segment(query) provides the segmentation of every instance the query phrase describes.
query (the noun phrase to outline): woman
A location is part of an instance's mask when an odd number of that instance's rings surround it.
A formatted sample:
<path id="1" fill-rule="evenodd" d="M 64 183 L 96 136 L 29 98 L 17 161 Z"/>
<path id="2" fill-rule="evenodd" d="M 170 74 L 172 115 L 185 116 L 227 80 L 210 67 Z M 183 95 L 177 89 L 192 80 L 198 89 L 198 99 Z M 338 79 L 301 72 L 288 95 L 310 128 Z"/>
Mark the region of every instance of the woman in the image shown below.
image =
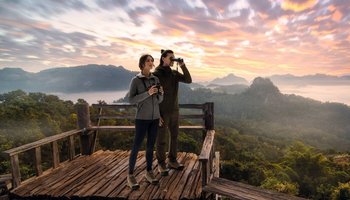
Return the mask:
<path id="1" fill-rule="evenodd" d="M 153 155 L 153 150 L 157 135 L 157 131 L 160 115 L 159 108 L 159 104 L 163 99 L 163 90 L 157 77 L 153 75 L 150 71 L 154 66 L 154 60 L 152 56 L 147 54 L 140 57 L 139 62 L 140 73 L 135 76 L 131 81 L 129 92 L 129 103 L 138 105 L 137 106 L 135 121 L 135 127 L 136 131 L 134 141 L 129 160 L 129 170 L 127 178 L 128 184 L 132 189 L 138 189 L 139 185 L 136 180 L 134 174 L 134 170 L 139 149 L 147 132 L 146 158 L 147 170 L 145 177 L 148 182 L 152 184 L 158 184 L 158 181 L 155 177 L 152 169 Z"/>

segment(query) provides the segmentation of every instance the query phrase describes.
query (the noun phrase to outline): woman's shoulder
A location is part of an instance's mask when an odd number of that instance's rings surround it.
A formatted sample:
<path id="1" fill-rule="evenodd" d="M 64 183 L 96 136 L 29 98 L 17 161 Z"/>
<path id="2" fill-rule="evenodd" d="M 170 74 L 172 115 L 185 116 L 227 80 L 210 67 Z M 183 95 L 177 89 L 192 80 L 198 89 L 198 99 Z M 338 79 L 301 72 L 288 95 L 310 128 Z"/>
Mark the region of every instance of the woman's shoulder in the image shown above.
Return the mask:
<path id="1" fill-rule="evenodd" d="M 131 82 L 134 83 L 140 83 L 142 80 L 143 79 L 138 76 L 134 76 L 133 78 L 132 76 Z"/>
<path id="2" fill-rule="evenodd" d="M 151 73 L 150 78 L 157 80 L 159 80 L 159 78 L 153 73 Z"/>

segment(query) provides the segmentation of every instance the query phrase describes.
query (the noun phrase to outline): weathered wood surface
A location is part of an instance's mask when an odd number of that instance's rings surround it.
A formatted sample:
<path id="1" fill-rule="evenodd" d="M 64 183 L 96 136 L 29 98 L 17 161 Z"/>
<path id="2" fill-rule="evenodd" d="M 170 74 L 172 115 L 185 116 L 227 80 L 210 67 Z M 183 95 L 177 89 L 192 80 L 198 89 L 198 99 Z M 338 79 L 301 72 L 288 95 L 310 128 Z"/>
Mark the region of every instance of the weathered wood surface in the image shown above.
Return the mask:
<path id="1" fill-rule="evenodd" d="M 17 147 L 6 151 L 4 151 L 4 153 L 9 155 L 10 156 L 18 154 L 37 147 L 41 147 L 43 145 L 48 144 L 52 142 L 60 140 L 73 135 L 79 134 L 83 131 L 81 130 L 72 130 L 63 133 L 51 136 L 34 142 Z"/>
<path id="2" fill-rule="evenodd" d="M 159 185 L 154 186 L 145 181 L 144 176 L 146 167 L 145 152 L 140 152 L 137 160 L 135 172 L 136 178 L 140 184 L 140 189 L 133 191 L 127 186 L 126 176 L 128 167 L 129 151 L 124 151 L 118 150 L 116 151 L 98 151 L 89 156 L 81 156 L 71 161 L 62 163 L 56 168 L 49 173 L 24 182 L 18 187 L 10 191 L 12 195 L 18 198 L 42 199 L 46 198 L 75 199 L 81 199 L 89 197 L 93 198 L 110 199 L 116 199 L 120 198 L 125 199 L 199 199 L 201 195 L 201 184 L 200 165 L 196 154 L 190 153 L 178 153 L 178 160 L 186 166 L 182 171 L 171 170 L 168 176 L 162 178 L 157 170 L 157 162 L 155 158 L 153 163 L 155 175 L 160 179 Z"/>
<path id="3" fill-rule="evenodd" d="M 209 184 L 204 187 L 203 190 L 204 191 L 217 194 L 228 197 L 234 200 L 306 200 L 302 198 L 272 191 L 253 186 L 238 182 L 232 181 L 226 179 L 214 177 L 209 183 Z"/>
<path id="4" fill-rule="evenodd" d="M 92 104 L 92 107 L 97 108 L 112 108 L 116 109 L 121 108 L 127 109 L 125 108 L 136 108 L 136 105 L 132 104 L 127 104 L 129 103 L 123 104 L 124 103 L 118 104 L 118 103 L 116 104 Z M 179 104 L 179 108 L 196 109 L 203 109 L 203 108 L 205 104 Z"/>
<path id="5" fill-rule="evenodd" d="M 134 120 L 135 118 L 135 114 L 131 115 L 106 115 L 100 114 L 96 116 L 95 119 L 101 119 L 105 120 L 106 119 L 130 119 Z M 203 114 L 180 114 L 179 117 L 179 119 L 202 119 L 206 116 Z"/>
<path id="6" fill-rule="evenodd" d="M 89 130 L 110 130 L 127 131 L 133 131 L 135 130 L 135 126 L 133 125 L 129 126 L 93 126 L 89 127 Z M 200 125 L 193 125 L 189 126 L 179 126 L 179 129 L 182 130 L 204 130 L 205 128 L 204 126 Z"/>

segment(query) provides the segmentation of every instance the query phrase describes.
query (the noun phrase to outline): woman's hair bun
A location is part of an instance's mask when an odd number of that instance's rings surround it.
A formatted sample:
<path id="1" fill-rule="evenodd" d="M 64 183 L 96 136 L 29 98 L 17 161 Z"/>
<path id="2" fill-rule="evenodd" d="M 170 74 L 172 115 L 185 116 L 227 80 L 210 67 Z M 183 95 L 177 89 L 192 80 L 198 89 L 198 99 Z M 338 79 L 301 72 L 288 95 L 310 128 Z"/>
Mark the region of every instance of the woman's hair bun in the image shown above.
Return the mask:
<path id="1" fill-rule="evenodd" d="M 166 50 L 162 49 L 161 49 L 161 54 Z"/>

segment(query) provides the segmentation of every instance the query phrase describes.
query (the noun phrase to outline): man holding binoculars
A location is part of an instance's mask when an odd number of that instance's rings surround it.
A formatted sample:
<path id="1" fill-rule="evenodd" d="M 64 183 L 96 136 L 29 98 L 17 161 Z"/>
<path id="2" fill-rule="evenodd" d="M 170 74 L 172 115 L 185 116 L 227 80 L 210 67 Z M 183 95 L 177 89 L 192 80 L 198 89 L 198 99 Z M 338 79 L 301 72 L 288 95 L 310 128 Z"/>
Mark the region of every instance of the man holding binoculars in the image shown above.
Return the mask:
<path id="1" fill-rule="evenodd" d="M 162 176 L 167 176 L 169 169 L 183 170 L 184 166 L 176 161 L 177 153 L 179 126 L 179 115 L 178 96 L 178 92 L 179 82 L 189 83 L 193 82 L 191 76 L 185 64 L 183 59 L 174 57 L 174 52 L 171 50 L 161 50 L 160 64 L 156 68 L 153 74 L 158 77 L 163 88 L 164 92 L 164 97 L 162 103 L 159 104 L 161 118 L 160 118 L 157 141 L 156 146 L 156 154 L 158 162 L 158 169 Z M 168 130 L 170 133 L 169 149 L 168 158 L 168 166 L 166 166 L 166 142 Z M 173 65 L 176 61 L 182 70 L 183 74 L 175 70 L 170 69 Z"/>

